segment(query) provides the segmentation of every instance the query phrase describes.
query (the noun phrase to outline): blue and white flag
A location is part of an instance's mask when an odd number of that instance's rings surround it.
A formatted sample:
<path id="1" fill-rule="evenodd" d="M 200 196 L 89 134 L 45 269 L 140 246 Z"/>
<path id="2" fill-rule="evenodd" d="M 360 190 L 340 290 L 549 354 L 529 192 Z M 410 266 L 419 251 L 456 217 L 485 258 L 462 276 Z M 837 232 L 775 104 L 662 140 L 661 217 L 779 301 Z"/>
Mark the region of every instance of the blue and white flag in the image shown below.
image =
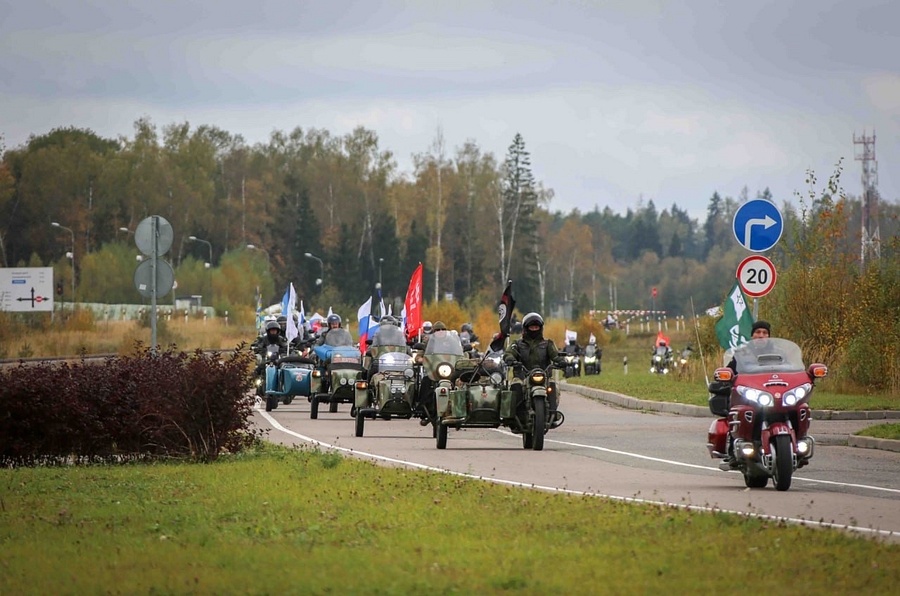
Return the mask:
<path id="1" fill-rule="evenodd" d="M 288 291 L 289 294 L 287 308 L 285 315 L 287 318 L 285 336 L 289 343 L 298 336 L 299 332 L 293 313 L 296 307 L 296 294 L 295 289 L 292 283 L 290 283 Z"/>

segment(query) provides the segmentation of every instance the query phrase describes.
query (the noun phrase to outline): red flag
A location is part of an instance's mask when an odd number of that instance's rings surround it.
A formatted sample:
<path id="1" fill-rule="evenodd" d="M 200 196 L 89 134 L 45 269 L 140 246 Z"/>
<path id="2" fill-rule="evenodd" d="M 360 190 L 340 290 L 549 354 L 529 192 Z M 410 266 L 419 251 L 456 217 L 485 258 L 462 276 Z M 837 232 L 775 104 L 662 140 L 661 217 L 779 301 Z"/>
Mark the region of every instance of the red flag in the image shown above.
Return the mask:
<path id="1" fill-rule="evenodd" d="M 407 339 L 418 335 L 422 326 L 422 314 L 423 276 L 423 266 L 420 262 L 412 274 L 405 300 L 406 326 Z"/>
<path id="2" fill-rule="evenodd" d="M 515 305 L 515 300 L 512 294 L 512 281 L 508 279 L 508 283 L 501 297 L 498 307 L 498 311 L 500 332 L 490 345 L 492 351 L 498 351 L 503 348 L 505 340 L 509 335 L 511 331 L 512 318 Z"/>

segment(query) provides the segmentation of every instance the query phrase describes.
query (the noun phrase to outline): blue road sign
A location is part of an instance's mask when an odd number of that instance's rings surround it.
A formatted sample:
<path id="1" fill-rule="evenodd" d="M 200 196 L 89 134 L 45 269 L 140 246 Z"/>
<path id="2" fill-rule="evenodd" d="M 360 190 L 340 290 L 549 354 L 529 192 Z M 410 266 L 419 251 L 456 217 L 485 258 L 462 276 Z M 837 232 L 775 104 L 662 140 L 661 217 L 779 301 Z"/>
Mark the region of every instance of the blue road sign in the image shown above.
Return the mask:
<path id="1" fill-rule="evenodd" d="M 776 205 L 766 199 L 754 199 L 740 206 L 735 214 L 733 222 L 733 232 L 739 244 L 753 252 L 763 252 L 772 248 L 779 240 L 783 232 L 783 218 Z"/>

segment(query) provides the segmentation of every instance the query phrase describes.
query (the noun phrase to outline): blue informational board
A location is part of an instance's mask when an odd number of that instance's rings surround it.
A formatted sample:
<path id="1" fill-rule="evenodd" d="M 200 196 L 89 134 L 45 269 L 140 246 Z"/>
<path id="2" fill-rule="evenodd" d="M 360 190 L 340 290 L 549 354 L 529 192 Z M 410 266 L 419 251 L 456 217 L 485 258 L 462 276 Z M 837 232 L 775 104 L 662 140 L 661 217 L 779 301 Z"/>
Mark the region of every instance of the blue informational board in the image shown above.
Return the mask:
<path id="1" fill-rule="evenodd" d="M 783 218 L 776 205 L 766 199 L 754 199 L 742 205 L 735 214 L 733 222 L 733 232 L 739 244 L 753 252 L 763 252 L 772 248 L 779 240 L 783 232 Z"/>

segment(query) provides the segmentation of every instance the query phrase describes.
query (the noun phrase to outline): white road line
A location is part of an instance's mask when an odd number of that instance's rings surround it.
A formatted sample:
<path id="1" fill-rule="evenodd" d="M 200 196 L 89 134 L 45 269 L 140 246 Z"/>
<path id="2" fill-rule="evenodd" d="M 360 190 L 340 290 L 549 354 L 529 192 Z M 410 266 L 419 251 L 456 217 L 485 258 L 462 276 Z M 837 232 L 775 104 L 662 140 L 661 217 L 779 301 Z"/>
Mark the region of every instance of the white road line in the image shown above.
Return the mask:
<path id="1" fill-rule="evenodd" d="M 589 449 L 651 461 L 677 466 L 721 472 L 718 467 L 704 466 L 659 458 L 597 446 L 550 439 L 545 438 L 545 442 L 553 443 L 575 447 Z M 813 483 L 856 488 L 900 494 L 900 490 L 884 487 L 822 480 L 793 475 L 794 480 Z M 520 436 L 502 429 L 491 429 L 497 432 L 511 436 Z M 731 471 L 735 473 L 741 472 Z"/>
<path id="2" fill-rule="evenodd" d="M 284 427 L 268 413 L 257 407 L 258 413 L 264 417 L 275 429 L 315 445 L 379 461 L 383 461 L 418 469 L 523 488 L 528 488 L 573 495 L 597 497 L 630 503 L 672 507 L 684 510 L 714 513 L 727 513 L 745 517 L 808 526 L 837 529 L 879 536 L 892 537 L 900 537 L 900 532 L 896 532 L 828 522 L 808 520 L 800 518 L 783 517 L 731 510 L 714 507 L 656 501 L 634 497 L 627 497 L 541 485 L 459 472 L 409 461 L 374 454 L 334 445 L 305 436 Z M 551 442 L 567 444 L 559 441 Z"/>

